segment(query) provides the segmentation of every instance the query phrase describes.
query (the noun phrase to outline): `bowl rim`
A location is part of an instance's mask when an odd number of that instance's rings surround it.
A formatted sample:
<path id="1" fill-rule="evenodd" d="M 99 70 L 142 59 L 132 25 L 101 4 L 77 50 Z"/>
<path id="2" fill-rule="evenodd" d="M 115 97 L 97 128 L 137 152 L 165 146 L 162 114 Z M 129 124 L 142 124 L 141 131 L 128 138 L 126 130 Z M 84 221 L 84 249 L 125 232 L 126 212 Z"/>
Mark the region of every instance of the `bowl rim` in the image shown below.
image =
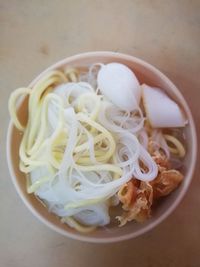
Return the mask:
<path id="1" fill-rule="evenodd" d="M 12 130 L 14 126 L 11 120 L 10 120 L 7 132 L 6 148 L 7 160 L 8 167 L 12 182 L 15 187 L 17 192 L 24 203 L 31 212 L 42 222 L 50 228 L 60 234 L 76 240 L 95 243 L 109 243 L 122 241 L 134 238 L 139 236 L 149 231 L 155 227 L 159 224 L 171 214 L 179 204 L 183 198 L 185 194 L 188 189 L 192 179 L 195 168 L 197 157 L 197 137 L 196 130 L 192 114 L 190 109 L 186 101 L 183 96 L 179 90 L 175 85 L 168 77 L 155 67 L 149 63 L 141 59 L 134 56 L 122 53 L 109 51 L 96 51 L 92 52 L 89 52 L 77 54 L 63 59 L 58 61 L 47 68 L 40 73 L 28 86 L 32 86 L 42 75 L 50 70 L 58 68 L 63 65 L 71 62 L 72 61 L 95 57 L 115 57 L 116 60 L 121 60 L 121 59 L 136 63 L 147 68 L 151 72 L 160 77 L 170 88 L 175 93 L 182 103 L 187 114 L 188 119 L 190 123 L 190 127 L 191 131 L 192 139 L 191 164 L 188 171 L 187 179 L 184 185 L 172 205 L 158 218 L 152 223 L 147 225 L 143 228 L 132 233 L 125 234 L 121 236 L 113 237 L 96 237 L 84 236 L 78 233 L 71 233 L 59 228 L 59 227 L 50 222 L 37 212 L 37 211 L 26 198 L 17 181 L 12 163 L 11 154 L 11 146 L 10 139 L 11 141 Z"/>

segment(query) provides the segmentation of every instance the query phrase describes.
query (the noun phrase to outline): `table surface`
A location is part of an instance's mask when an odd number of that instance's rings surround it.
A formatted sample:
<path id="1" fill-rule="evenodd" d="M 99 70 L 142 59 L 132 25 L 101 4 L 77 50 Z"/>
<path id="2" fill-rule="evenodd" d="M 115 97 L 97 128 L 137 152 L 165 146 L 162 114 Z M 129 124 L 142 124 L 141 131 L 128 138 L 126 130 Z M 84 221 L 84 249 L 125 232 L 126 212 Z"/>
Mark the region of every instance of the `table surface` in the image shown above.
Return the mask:
<path id="1" fill-rule="evenodd" d="M 154 65 L 166 74 L 178 86 L 190 105 L 196 124 L 199 137 L 200 131 L 199 121 L 200 117 L 199 98 L 200 77 L 199 73 L 200 67 L 199 49 L 200 45 L 200 0 L 180 0 L 174 1 L 166 0 L 78 0 L 54 1 L 40 0 L 30 1 L 20 0 L 6 1 L 0 0 L 0 88 L 1 92 L 0 105 L 0 118 L 2 125 L 0 133 L 1 150 L 0 157 L 1 178 L 0 183 L 0 266 L 11 267 L 30 267 L 35 266 L 40 267 L 67 266 L 71 267 L 102 266 L 139 266 L 143 267 L 166 266 L 200 267 L 200 196 L 198 175 L 200 168 L 198 163 L 192 184 L 182 202 L 174 212 L 161 224 L 149 233 L 135 239 L 115 244 L 97 245 L 75 241 L 61 236 L 49 229 L 35 218 L 24 205 L 17 194 L 11 181 L 7 166 L 5 145 L 6 141 L 6 134 L 9 118 L 7 107 L 8 97 L 15 88 L 26 85 L 39 73 L 49 65 L 65 57 L 82 52 L 100 50 L 111 50 L 125 53 L 139 57 Z"/>

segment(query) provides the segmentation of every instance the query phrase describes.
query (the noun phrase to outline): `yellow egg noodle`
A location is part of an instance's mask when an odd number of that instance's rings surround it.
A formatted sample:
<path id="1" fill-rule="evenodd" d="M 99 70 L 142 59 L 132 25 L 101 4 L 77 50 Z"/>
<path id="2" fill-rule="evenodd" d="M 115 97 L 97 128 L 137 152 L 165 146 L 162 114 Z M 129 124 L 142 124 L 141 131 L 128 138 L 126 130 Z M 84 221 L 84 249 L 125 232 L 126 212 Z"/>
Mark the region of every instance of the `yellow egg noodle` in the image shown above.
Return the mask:
<path id="1" fill-rule="evenodd" d="M 182 143 L 175 137 L 171 135 L 167 134 L 165 134 L 164 137 L 166 139 L 169 149 L 171 153 L 176 154 L 180 157 L 181 157 L 181 158 L 185 156 L 185 149 Z M 172 147 L 170 144 L 170 143 L 174 145 Z"/>
<path id="2" fill-rule="evenodd" d="M 86 233 L 92 231 L 98 226 L 106 225 L 110 222 L 109 207 L 113 204 L 110 198 L 117 198 L 117 193 L 122 185 L 129 181 L 133 176 L 142 181 L 149 181 L 155 178 L 158 172 L 157 166 L 147 150 L 149 135 L 144 129 L 144 116 L 139 106 L 133 111 L 124 111 L 117 107 L 103 95 L 98 93 L 98 88 L 94 88 L 87 80 L 81 80 L 78 70 L 73 68 L 63 70 L 53 70 L 48 72 L 39 79 L 32 88 L 20 88 L 13 92 L 9 100 L 9 110 L 14 124 L 23 134 L 19 150 L 20 162 L 20 170 L 27 175 L 27 193 L 33 193 L 43 201 L 50 211 L 61 217 L 61 221 L 81 232 Z M 164 146 L 166 153 L 174 153 L 181 157 L 185 155 L 184 147 L 179 140 L 172 136 L 156 132 L 156 143 L 159 139 L 160 146 Z M 17 116 L 17 102 L 21 96 L 28 96 L 28 120 L 26 125 L 22 125 Z M 147 168 L 146 173 L 141 167 L 141 161 Z M 91 80 L 91 71 L 89 73 Z"/>

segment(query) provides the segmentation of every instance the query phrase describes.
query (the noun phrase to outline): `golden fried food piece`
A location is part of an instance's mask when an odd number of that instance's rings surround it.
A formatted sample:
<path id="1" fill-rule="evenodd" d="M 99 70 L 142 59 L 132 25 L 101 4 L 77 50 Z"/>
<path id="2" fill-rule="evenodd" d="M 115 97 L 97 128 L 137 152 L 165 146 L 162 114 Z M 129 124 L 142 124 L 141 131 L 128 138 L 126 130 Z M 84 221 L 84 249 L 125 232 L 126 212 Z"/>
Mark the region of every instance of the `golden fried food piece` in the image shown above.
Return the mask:
<path id="1" fill-rule="evenodd" d="M 126 205 L 126 211 L 120 216 L 115 217 L 119 220 L 120 224 L 119 226 L 123 226 L 124 225 L 129 221 L 136 220 L 134 221 L 142 222 L 149 218 L 151 213 L 151 207 L 153 199 L 153 191 L 152 187 L 149 183 L 145 182 L 141 182 L 139 188 L 136 187 L 136 190 L 137 194 L 135 199 L 133 203 L 132 201 L 130 206 Z"/>
<path id="2" fill-rule="evenodd" d="M 158 176 L 151 182 L 149 183 L 152 185 L 153 189 L 153 195 L 154 199 L 156 199 L 160 197 L 165 196 L 169 194 L 176 189 L 183 179 L 183 176 L 178 170 L 170 169 L 170 165 L 169 161 L 165 155 L 159 151 L 154 151 L 152 155 L 152 157 L 156 163 L 158 167 L 159 173 L 158 171 Z"/>
<path id="3" fill-rule="evenodd" d="M 121 203 L 123 204 L 122 207 L 124 210 L 128 210 L 131 203 L 134 203 L 137 195 L 137 188 L 134 183 L 134 181 L 133 179 L 128 182 L 124 184 L 118 192 L 118 197 Z"/>
<path id="4" fill-rule="evenodd" d="M 156 199 L 160 197 L 165 196 L 169 194 L 176 189 L 183 179 L 183 176 L 179 171 L 175 170 L 171 169 L 173 170 L 166 170 L 161 172 L 151 183 L 151 184 L 153 188 L 153 195 L 154 199 Z"/>
<path id="5" fill-rule="evenodd" d="M 178 171 L 170 168 L 170 164 L 168 159 L 166 155 L 162 151 L 154 149 L 154 144 L 150 140 L 149 145 L 149 151 L 151 155 L 158 167 L 158 175 L 153 181 L 149 182 L 138 181 L 137 179 L 131 179 L 129 182 L 122 186 L 118 193 L 119 200 L 123 204 L 122 206 L 124 213 L 120 216 L 115 217 L 119 220 L 119 226 L 123 226 L 129 221 L 134 220 L 138 222 L 142 222 L 149 218 L 151 214 L 151 208 L 153 201 L 161 197 L 166 196 L 176 189 L 183 179 L 183 175 Z M 145 165 L 144 167 L 141 162 L 141 168 L 145 169 Z"/>
<path id="6" fill-rule="evenodd" d="M 155 151 L 152 156 L 152 157 L 156 163 L 158 167 L 158 170 L 161 172 L 166 169 L 169 169 L 170 166 L 168 158 L 162 153 L 158 152 L 160 151 Z"/>

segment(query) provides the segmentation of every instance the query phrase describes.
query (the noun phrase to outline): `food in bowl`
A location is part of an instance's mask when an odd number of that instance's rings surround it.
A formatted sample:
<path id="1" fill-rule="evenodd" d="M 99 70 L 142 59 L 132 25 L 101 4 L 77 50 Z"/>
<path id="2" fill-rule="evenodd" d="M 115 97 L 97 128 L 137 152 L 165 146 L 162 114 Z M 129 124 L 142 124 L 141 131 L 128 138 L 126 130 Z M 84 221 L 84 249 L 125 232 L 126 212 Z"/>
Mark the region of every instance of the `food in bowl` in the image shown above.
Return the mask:
<path id="1" fill-rule="evenodd" d="M 64 68 L 48 71 L 36 82 L 32 88 L 19 88 L 10 95 L 9 108 L 12 120 L 16 127 L 21 131 L 23 135 L 19 150 L 20 163 L 19 169 L 26 174 L 27 186 L 27 192 L 36 196 L 49 211 L 60 217 L 61 221 L 80 232 L 87 233 L 94 230 L 98 227 L 109 225 L 111 219 L 110 210 L 113 206 L 117 210 L 119 226 L 123 226 L 130 221 L 143 222 L 151 216 L 154 204 L 177 188 L 183 180 L 182 163 L 186 153 L 186 146 L 184 128 L 187 123 L 187 119 L 181 107 L 160 88 L 156 88 L 145 84 L 141 85 L 133 71 L 123 64 L 113 62 L 108 64 L 96 63 L 88 67 Z M 22 124 L 18 118 L 16 105 L 18 98 L 22 95 L 28 95 L 28 119 L 26 125 Z"/>

